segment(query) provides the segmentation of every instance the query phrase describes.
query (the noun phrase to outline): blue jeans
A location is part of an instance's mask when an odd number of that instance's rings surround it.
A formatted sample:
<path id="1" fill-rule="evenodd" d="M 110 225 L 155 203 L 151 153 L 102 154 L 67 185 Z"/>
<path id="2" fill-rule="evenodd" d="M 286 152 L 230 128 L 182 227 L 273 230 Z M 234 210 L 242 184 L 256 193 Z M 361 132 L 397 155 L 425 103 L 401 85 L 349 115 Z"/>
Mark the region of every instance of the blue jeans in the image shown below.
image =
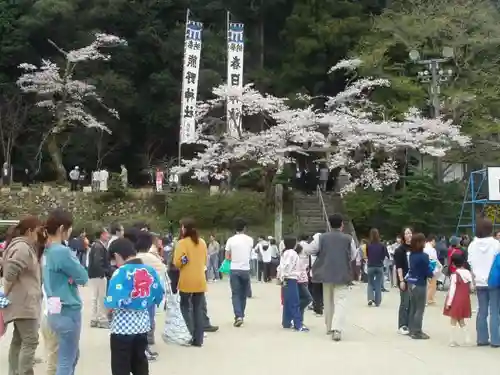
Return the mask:
<path id="1" fill-rule="evenodd" d="M 301 329 L 303 321 L 300 311 L 300 305 L 299 292 L 297 280 L 293 279 L 286 279 L 283 288 L 283 305 L 282 324 L 283 328 L 291 328 L 293 322 L 294 329 Z"/>
<path id="2" fill-rule="evenodd" d="M 231 270 L 230 275 L 230 284 L 232 296 L 232 300 L 233 310 L 235 318 L 244 318 L 245 314 L 246 302 L 250 286 L 250 272 L 245 270 Z"/>
<path id="3" fill-rule="evenodd" d="M 219 265 L 219 255 L 220 254 L 217 253 L 209 255 L 208 259 L 207 270 L 207 275 L 209 280 L 215 280 L 219 279 L 219 271 L 218 273 Z"/>
<path id="4" fill-rule="evenodd" d="M 367 272 L 368 279 L 367 290 L 367 297 L 368 301 L 374 301 L 375 305 L 380 305 L 382 297 L 382 290 L 384 275 L 383 267 L 368 267 Z"/>
<path id="5" fill-rule="evenodd" d="M 477 343 L 480 344 L 486 344 L 490 343 L 491 345 L 500 346 L 500 288 L 477 287 L 478 309 L 476 319 Z M 488 315 L 489 317 L 489 327 L 488 324 Z"/>
<path id="6" fill-rule="evenodd" d="M 60 314 L 48 314 L 48 324 L 57 337 L 59 346 L 58 353 L 57 367 L 55 375 L 74 375 L 76 366 L 79 358 L 79 345 L 81 330 L 81 310 L 72 310 L 63 308 Z"/>

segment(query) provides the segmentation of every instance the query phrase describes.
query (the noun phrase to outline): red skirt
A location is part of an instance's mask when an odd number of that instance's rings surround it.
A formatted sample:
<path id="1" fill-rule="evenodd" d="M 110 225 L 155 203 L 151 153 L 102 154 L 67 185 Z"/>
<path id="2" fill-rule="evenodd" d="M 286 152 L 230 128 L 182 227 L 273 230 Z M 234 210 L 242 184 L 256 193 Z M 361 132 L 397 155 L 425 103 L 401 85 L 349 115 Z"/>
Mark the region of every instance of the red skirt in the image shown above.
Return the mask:
<path id="1" fill-rule="evenodd" d="M 458 282 L 454 297 L 450 308 L 446 308 L 446 301 L 443 313 L 444 315 L 456 320 L 461 320 L 471 318 L 472 313 L 471 308 L 471 302 L 469 290 L 469 285 L 466 283 Z"/>

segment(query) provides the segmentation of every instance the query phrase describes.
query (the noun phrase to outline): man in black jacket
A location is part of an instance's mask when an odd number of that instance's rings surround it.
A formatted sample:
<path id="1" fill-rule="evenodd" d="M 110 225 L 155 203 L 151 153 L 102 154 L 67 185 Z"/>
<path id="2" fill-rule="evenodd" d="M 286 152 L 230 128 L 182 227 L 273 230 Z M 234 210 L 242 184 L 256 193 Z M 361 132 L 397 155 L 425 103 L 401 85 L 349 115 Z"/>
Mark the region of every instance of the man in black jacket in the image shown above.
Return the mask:
<path id="1" fill-rule="evenodd" d="M 108 252 L 106 246 L 109 236 L 107 229 L 102 229 L 95 235 L 98 239 L 93 243 L 89 252 L 89 261 L 88 266 L 89 284 L 92 294 L 92 312 L 90 326 L 98 328 L 108 328 L 108 321 L 105 307 L 104 306 L 104 300 L 106 296 L 107 283 L 107 279 L 110 275 L 110 266 Z"/>

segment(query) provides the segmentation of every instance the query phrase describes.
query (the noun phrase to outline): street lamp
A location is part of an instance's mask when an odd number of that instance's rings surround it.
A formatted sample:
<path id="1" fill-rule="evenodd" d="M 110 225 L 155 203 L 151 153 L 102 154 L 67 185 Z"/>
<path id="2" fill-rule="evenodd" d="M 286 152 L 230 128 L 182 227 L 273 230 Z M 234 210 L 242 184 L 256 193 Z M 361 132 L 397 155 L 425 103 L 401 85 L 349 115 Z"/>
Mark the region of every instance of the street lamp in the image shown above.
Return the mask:
<path id="1" fill-rule="evenodd" d="M 444 47 L 442 51 L 442 58 L 420 59 L 420 53 L 416 50 L 412 50 L 409 52 L 409 56 L 412 61 L 425 67 L 417 73 L 418 80 L 429 85 L 429 91 L 432 107 L 432 117 L 437 119 L 440 115 L 440 101 L 439 97 L 441 84 L 449 80 L 453 76 L 453 71 L 450 69 L 445 70 L 441 69 L 440 65 L 450 60 L 455 55 L 452 47 Z M 438 182 L 443 182 L 443 173 L 442 160 L 438 156 L 436 165 Z"/>

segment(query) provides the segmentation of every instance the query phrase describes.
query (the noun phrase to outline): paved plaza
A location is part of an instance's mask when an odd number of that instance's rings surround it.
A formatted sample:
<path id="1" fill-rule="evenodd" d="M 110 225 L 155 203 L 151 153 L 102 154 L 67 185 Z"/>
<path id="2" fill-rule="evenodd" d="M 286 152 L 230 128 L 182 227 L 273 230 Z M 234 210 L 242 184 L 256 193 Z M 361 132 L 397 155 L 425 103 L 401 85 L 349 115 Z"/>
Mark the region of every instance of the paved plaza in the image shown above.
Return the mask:
<path id="1" fill-rule="evenodd" d="M 448 348 L 448 321 L 441 314 L 442 306 L 428 308 L 425 315 L 424 329 L 432 338 L 427 341 L 415 341 L 396 333 L 396 321 L 398 301 L 398 292 L 394 289 L 383 295 L 384 299 L 380 308 L 370 308 L 366 305 L 365 284 L 353 287 L 349 302 L 348 322 L 343 341 L 338 343 L 332 341 L 325 333 L 323 319 L 307 312 L 306 323 L 312 330 L 308 334 L 286 331 L 280 328 L 281 309 L 278 285 L 254 283 L 253 288 L 255 297 L 248 302 L 246 324 L 240 329 L 232 327 L 232 313 L 228 281 L 209 284 L 208 308 L 212 323 L 220 326 L 219 332 L 208 334 L 203 348 L 180 347 L 163 343 L 160 336 L 163 314 L 158 313 L 157 318 L 158 325 L 156 350 L 161 353 L 158 360 L 151 365 L 151 375 L 190 375 L 207 374 L 230 375 L 257 375 L 356 374 L 385 375 L 389 374 L 412 375 L 480 375 L 498 374 L 500 367 L 500 349 L 471 347 Z M 84 308 L 84 324 L 81 343 L 81 356 L 76 375 L 110 375 L 108 331 L 88 328 L 89 310 Z M 8 375 L 7 357 L 10 334 L 0 340 L 0 375 Z M 87 307 L 90 302 L 90 296 L 86 287 L 81 290 Z M 36 366 L 35 375 L 44 375 L 44 364 Z M 440 293 L 438 300 L 443 300 L 445 295 Z M 38 354 L 44 355 L 41 347 Z M 472 335 L 476 331 L 471 327 Z"/>

